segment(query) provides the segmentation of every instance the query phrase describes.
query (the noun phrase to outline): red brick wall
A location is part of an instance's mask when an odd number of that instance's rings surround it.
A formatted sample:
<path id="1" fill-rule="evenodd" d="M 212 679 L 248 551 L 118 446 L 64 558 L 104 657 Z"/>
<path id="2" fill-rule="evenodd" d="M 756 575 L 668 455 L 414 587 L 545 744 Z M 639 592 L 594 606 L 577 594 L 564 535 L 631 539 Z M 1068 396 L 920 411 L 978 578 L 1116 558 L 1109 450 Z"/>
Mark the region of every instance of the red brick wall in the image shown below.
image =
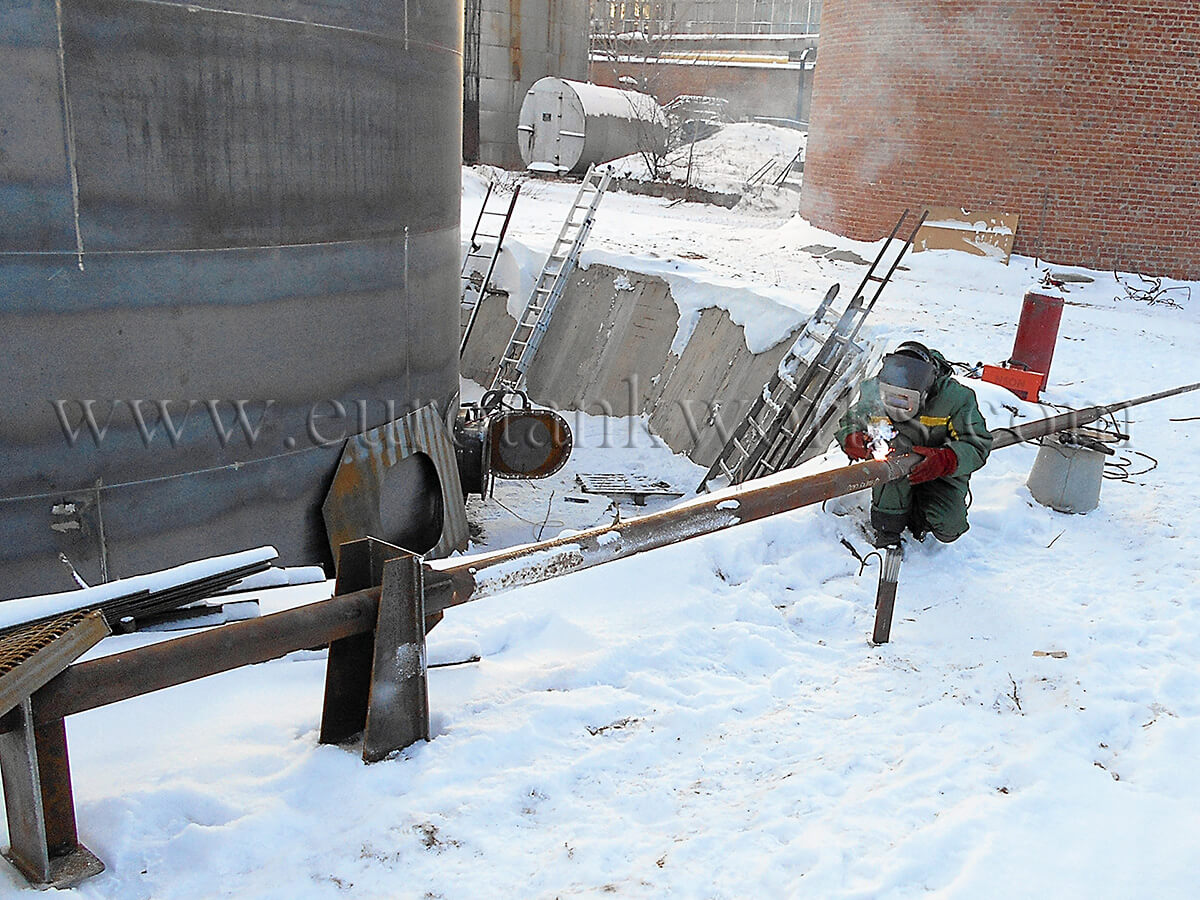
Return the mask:
<path id="1" fill-rule="evenodd" d="M 1056 262 L 1200 279 L 1200 5 L 1193 0 L 1123 0 L 1107 3 L 1078 0 L 824 0 L 801 212 L 818 226 L 861 240 L 884 236 L 905 206 L 947 205 L 1018 212 L 1021 217 L 1014 251 Z"/>

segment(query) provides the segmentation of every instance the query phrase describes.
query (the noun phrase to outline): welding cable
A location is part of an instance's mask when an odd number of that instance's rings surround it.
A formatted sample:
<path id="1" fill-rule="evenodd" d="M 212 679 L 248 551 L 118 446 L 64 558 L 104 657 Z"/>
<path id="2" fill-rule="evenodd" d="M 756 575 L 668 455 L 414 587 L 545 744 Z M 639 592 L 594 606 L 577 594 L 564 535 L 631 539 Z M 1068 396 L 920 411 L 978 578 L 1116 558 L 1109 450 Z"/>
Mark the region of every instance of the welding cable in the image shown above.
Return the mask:
<path id="1" fill-rule="evenodd" d="M 1134 472 L 1129 471 L 1134 461 L 1126 457 L 1121 457 L 1113 461 L 1105 463 L 1105 470 L 1103 474 L 1104 479 L 1122 481 L 1133 483 L 1131 479 L 1148 473 L 1158 467 L 1158 460 L 1147 454 L 1134 450 L 1128 451 L 1150 461 L 1151 465 L 1147 468 Z"/>
<path id="2" fill-rule="evenodd" d="M 883 565 L 883 557 L 879 550 L 873 550 L 864 556 L 858 553 L 851 542 L 845 538 L 841 538 L 840 541 L 848 550 L 855 559 L 860 562 L 860 568 L 856 576 L 860 578 L 872 557 L 876 557 L 880 564 Z"/>
<path id="3" fill-rule="evenodd" d="M 556 520 L 552 521 L 548 518 L 549 510 L 549 506 L 547 512 L 547 518 L 543 521 L 536 521 L 528 519 L 515 511 L 493 496 L 491 499 L 499 506 L 510 514 L 515 518 L 535 528 L 544 528 L 551 525 L 558 527 L 567 527 L 565 522 Z"/>

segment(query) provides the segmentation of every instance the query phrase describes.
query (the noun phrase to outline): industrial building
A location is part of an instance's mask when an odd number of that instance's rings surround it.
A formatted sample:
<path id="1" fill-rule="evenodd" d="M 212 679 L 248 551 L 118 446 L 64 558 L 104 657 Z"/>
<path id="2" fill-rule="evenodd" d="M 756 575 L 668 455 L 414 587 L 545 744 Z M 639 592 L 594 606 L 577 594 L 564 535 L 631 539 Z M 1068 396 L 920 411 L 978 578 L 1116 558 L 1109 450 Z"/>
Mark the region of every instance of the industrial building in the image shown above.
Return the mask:
<path id="1" fill-rule="evenodd" d="M 1189 278 L 1200 277 L 1200 134 L 1196 128 L 1195 89 L 1200 73 L 1200 11 L 1186 0 L 1131 0 L 1110 4 L 1011 3 L 1000 0 L 913 0 L 884 4 L 863 0 L 828 0 L 823 4 L 820 63 L 816 72 L 801 214 L 817 226 L 863 240 L 881 237 L 902 208 L 930 205 L 1018 215 L 1015 252 L 1055 262 Z"/>
<path id="2" fill-rule="evenodd" d="M 816 59 L 821 3 L 807 0 L 764 2 L 741 0 L 715 0 L 711 2 L 635 3 L 593 2 L 590 79 L 599 85 L 633 87 L 653 95 L 663 105 L 680 96 L 712 96 L 727 101 L 728 115 L 734 119 L 769 118 L 804 124 L 809 120 L 812 79 Z"/>
<path id="3" fill-rule="evenodd" d="M 530 87 L 541 78 L 551 76 L 580 81 L 587 81 L 588 0 L 466 0 L 463 69 L 463 160 L 469 163 L 477 162 L 512 168 L 522 167 L 515 137 L 521 106 Z"/>

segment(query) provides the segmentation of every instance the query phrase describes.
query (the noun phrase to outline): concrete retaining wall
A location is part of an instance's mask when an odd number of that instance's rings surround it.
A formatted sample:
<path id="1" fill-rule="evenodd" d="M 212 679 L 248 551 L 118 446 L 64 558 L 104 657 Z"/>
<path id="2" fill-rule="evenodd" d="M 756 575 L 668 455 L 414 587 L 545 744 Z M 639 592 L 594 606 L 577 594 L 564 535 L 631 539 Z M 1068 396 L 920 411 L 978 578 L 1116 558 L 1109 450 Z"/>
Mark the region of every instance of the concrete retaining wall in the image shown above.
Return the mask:
<path id="1" fill-rule="evenodd" d="M 587 414 L 622 416 L 648 414 L 652 430 L 674 450 L 707 467 L 714 461 L 731 429 L 735 427 L 794 339 L 794 333 L 765 352 L 752 354 L 747 347 L 742 327 L 733 322 L 726 310 L 706 308 L 681 355 L 671 352 L 680 314 L 664 279 L 595 263 L 573 274 L 528 376 L 529 395 L 535 402 L 560 410 L 581 410 Z M 484 300 L 462 363 L 462 374 L 487 386 L 516 323 L 506 312 L 504 295 L 497 295 Z"/>

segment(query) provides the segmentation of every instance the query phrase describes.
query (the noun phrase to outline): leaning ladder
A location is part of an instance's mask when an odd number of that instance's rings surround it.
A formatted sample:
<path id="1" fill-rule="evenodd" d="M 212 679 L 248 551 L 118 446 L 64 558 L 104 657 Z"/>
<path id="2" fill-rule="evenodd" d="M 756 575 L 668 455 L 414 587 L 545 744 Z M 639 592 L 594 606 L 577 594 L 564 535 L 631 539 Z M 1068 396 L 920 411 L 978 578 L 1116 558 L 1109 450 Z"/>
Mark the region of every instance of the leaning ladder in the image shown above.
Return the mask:
<path id="1" fill-rule="evenodd" d="M 520 390 L 567 282 L 577 263 L 582 248 L 591 230 L 597 208 L 611 178 L 611 169 L 597 170 L 594 164 L 586 172 L 577 195 L 502 356 L 489 389 Z"/>
<path id="2" fill-rule="evenodd" d="M 894 243 L 909 214 L 906 209 L 882 246 L 848 305 L 832 326 L 825 319 L 837 292 L 837 285 L 831 288 L 729 439 L 697 489 L 703 493 L 717 478 L 733 484 L 772 473 L 797 463 L 837 406 L 823 401 L 830 386 L 845 369 L 861 327 L 926 219 L 924 213 L 896 253 Z M 884 275 L 876 275 L 890 251 L 894 254 Z M 863 298 L 871 284 L 874 288 L 869 302 Z"/>
<path id="3" fill-rule="evenodd" d="M 506 206 L 499 194 L 489 208 L 489 201 L 493 199 L 494 182 L 490 182 L 472 233 L 469 246 L 460 271 L 461 290 L 460 299 L 460 357 L 464 354 L 467 342 L 473 329 L 482 299 L 488 293 L 494 271 L 521 187 L 519 183 L 515 186 Z M 498 232 L 490 232 L 484 222 L 490 222 L 494 225 L 499 221 Z M 482 270 L 474 263 L 485 260 Z"/>

